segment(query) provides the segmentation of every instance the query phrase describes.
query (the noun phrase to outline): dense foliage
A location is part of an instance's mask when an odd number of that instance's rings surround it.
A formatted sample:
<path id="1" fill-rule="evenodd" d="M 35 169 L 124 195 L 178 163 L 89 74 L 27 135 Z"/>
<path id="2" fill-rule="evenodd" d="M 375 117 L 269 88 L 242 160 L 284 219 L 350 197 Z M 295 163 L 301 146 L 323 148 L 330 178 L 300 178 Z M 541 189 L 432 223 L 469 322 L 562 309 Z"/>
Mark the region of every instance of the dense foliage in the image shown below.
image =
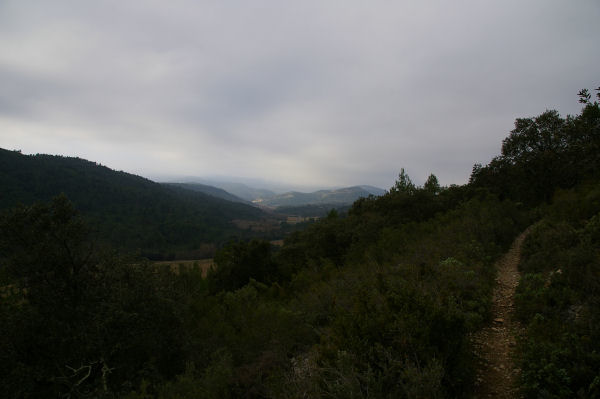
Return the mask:
<path id="1" fill-rule="evenodd" d="M 526 328 L 526 333 L 519 345 L 519 357 L 524 391 L 528 397 L 569 398 L 578 397 L 583 398 L 600 396 L 600 289 L 600 185 L 595 184 L 557 193 L 551 206 L 544 210 L 545 217 L 534 229 L 524 244 L 522 261 L 520 267 L 523 274 L 517 293 L 517 315 Z"/>
<path id="2" fill-rule="evenodd" d="M 474 198 L 426 220 L 397 223 L 376 213 L 357 216 L 353 212 L 345 219 L 330 218 L 297 235 L 278 255 L 292 263 L 285 270 L 297 268 L 289 287 L 295 297 L 294 304 L 309 316 L 310 325 L 319 331 L 319 342 L 306 352 L 293 358 L 300 364 L 291 369 L 284 397 L 457 397 L 466 396 L 471 383 L 473 364 L 467 334 L 476 330 L 488 316 L 494 273 L 491 263 L 506 247 L 520 228 L 520 211 L 512 204 L 499 202 L 492 198 Z M 415 200 L 426 208 L 432 206 L 416 195 Z M 431 196 L 429 201 L 436 202 L 438 198 Z M 410 212 L 403 217 L 410 219 Z"/>
<path id="3" fill-rule="evenodd" d="M 137 264 L 93 248 L 88 229 L 64 197 L 59 197 L 49 206 L 19 207 L 4 216 L 0 222 L 0 255 L 3 261 L 3 290 L 0 311 L 0 363 L 3 394 L 7 397 L 56 397 L 60 394 L 69 397 L 99 396 L 103 392 L 118 392 L 144 377 L 157 375 L 171 377 L 185 369 L 181 357 L 183 345 L 180 335 L 183 330 L 176 303 L 176 292 L 170 275 L 150 272 L 147 264 Z"/>
<path id="4" fill-rule="evenodd" d="M 415 208 L 431 209 L 434 203 L 447 201 L 444 195 L 431 193 L 426 201 L 417 187 L 414 193 L 390 192 L 382 202 L 397 196 L 413 196 L 418 204 L 408 207 L 401 224 L 372 212 L 366 215 L 363 202 L 344 219 L 332 212 L 326 220 L 292 236 L 278 253 L 265 242 L 234 243 L 222 249 L 216 257 L 218 268 L 204 281 L 199 270 L 180 270 L 180 274 L 160 273 L 149 265 L 94 252 L 84 226 L 64 198 L 58 198 L 51 206 L 20 207 L 2 217 L 2 253 L 5 287 L 11 287 L 2 303 L 4 385 L 13 397 L 26 394 L 47 397 L 63 394 L 73 397 L 95 396 L 166 397 L 287 397 L 322 396 L 429 397 L 464 396 L 471 384 L 472 358 L 466 334 L 476 329 L 487 316 L 494 273 L 491 264 L 520 229 L 520 212 L 513 204 L 488 197 L 467 199 L 448 211 L 424 217 L 425 212 L 414 212 Z"/>

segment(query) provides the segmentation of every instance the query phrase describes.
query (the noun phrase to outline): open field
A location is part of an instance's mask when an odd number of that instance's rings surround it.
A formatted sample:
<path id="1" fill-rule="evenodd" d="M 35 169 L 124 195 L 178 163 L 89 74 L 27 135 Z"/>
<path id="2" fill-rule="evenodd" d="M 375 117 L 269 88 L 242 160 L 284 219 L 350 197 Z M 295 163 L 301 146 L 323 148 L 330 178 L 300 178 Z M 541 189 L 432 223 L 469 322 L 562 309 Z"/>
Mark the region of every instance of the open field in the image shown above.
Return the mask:
<path id="1" fill-rule="evenodd" d="M 253 232 L 268 232 L 280 229 L 280 221 L 276 219 L 250 220 L 246 220 L 236 219 L 231 222 L 239 229 L 252 231 Z"/>
<path id="2" fill-rule="evenodd" d="M 210 267 L 214 265 L 213 259 L 211 257 L 210 259 L 188 260 L 180 260 L 166 261 L 154 262 L 154 264 L 159 266 L 170 267 L 171 271 L 177 273 L 180 267 L 187 268 L 193 268 L 197 264 L 202 271 L 202 276 L 205 278 Z"/>
<path id="3" fill-rule="evenodd" d="M 8 284 L 10 285 L 2 286 L 0 288 L 0 298 L 5 299 L 11 296 L 19 294 L 22 292 L 22 289 L 20 288 L 15 284 Z"/>

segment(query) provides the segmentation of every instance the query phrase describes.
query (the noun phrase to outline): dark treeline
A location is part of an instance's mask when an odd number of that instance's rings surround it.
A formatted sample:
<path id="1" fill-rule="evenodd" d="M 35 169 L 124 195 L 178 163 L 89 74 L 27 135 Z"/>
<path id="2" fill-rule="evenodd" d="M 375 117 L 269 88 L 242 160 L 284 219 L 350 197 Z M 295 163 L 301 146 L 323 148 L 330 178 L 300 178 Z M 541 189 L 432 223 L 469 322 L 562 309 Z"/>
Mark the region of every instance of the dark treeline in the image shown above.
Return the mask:
<path id="1" fill-rule="evenodd" d="M 341 213 L 346 213 L 350 209 L 351 205 L 335 204 L 314 204 L 295 206 L 280 206 L 274 209 L 277 212 L 286 215 L 296 215 L 304 217 L 324 217 L 333 209 Z"/>
<path id="2" fill-rule="evenodd" d="M 442 398 L 469 397 L 473 387 L 475 362 L 469 336 L 489 320 L 495 273 L 493 264 L 525 226 L 537 223 L 524 245 L 523 279 L 518 290 L 517 313 L 527 332 L 520 343 L 523 393 L 530 397 L 591 397 L 598 394 L 599 345 L 598 304 L 600 267 L 598 246 L 599 190 L 597 174 L 600 108 L 582 91 L 582 113 L 562 119 L 553 111 L 534 118 L 517 120 L 513 133 L 504 141 L 502 153 L 485 166 L 476 165 L 468 185 L 442 187 L 433 174 L 422 187 L 416 186 L 402 170 L 396 183 L 383 197 L 359 199 L 344 215 L 332 210 L 325 218 L 289 235 L 280 249 L 260 240 L 230 242 L 216 253 L 216 266 L 205 279 L 198 268 L 180 268 L 178 274 L 159 269 L 141 259 L 124 257 L 105 248 L 97 250 L 83 220 L 63 196 L 49 204 L 20 207 L 5 213 L 0 220 L 0 245 L 2 301 L 0 312 L 0 380 L 7 397 L 246 398 L 366 397 L 375 398 Z"/>
<path id="3" fill-rule="evenodd" d="M 502 198 L 508 198 L 532 205 L 550 201 L 557 188 L 572 188 L 587 180 L 597 181 L 600 174 L 600 139 L 598 135 L 598 125 L 600 118 L 600 112 L 597 102 L 590 103 L 590 93 L 584 89 L 580 93 L 580 101 L 585 106 L 579 115 L 563 118 L 554 110 L 547 111 L 536 117 L 516 119 L 515 128 L 503 142 L 501 155 L 494 158 L 487 166 L 475 165 L 470 182 L 472 187 L 484 187 Z"/>

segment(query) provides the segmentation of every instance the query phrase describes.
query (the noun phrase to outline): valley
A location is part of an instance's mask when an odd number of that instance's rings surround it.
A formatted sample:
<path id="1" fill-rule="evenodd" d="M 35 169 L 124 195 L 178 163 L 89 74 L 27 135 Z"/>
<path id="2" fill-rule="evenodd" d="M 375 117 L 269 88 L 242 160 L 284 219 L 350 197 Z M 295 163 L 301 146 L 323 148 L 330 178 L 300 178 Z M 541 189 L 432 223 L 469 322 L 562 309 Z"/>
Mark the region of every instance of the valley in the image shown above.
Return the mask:
<path id="1" fill-rule="evenodd" d="M 555 110 L 515 121 L 515 128 L 502 142 L 502 151 L 485 165 L 474 164 L 468 184 L 443 186 L 432 173 L 422 185 L 415 184 L 402 167 L 393 186 L 386 191 L 360 186 L 311 192 L 265 193 L 264 189 L 253 189 L 252 200 L 204 183 L 162 184 L 78 158 L 0 150 L 0 377 L 5 397 L 145 398 L 359 398 L 599 397 L 600 338 L 600 104 L 582 90 L 580 114 L 563 118 Z"/>

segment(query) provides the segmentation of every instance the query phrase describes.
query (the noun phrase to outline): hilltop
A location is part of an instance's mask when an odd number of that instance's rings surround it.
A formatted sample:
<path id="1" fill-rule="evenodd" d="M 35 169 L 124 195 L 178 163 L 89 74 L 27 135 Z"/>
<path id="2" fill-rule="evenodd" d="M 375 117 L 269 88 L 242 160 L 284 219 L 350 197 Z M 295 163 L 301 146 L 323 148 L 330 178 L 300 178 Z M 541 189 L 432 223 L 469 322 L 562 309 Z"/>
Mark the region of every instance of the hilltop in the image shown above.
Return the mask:
<path id="1" fill-rule="evenodd" d="M 266 214 L 254 206 L 175 186 L 162 185 L 141 177 L 121 171 L 116 171 L 96 163 L 78 158 L 40 154 L 24 155 L 18 152 L 0 149 L 0 209 L 10 208 L 18 204 L 30 205 L 36 202 L 46 202 L 60 194 L 65 194 L 93 225 L 100 239 L 122 248 L 137 249 L 150 256 L 159 257 L 178 252 L 197 256 L 206 250 L 233 237 L 247 237 L 249 232 L 237 228 L 233 221 L 240 220 L 258 221 L 267 218 Z"/>

